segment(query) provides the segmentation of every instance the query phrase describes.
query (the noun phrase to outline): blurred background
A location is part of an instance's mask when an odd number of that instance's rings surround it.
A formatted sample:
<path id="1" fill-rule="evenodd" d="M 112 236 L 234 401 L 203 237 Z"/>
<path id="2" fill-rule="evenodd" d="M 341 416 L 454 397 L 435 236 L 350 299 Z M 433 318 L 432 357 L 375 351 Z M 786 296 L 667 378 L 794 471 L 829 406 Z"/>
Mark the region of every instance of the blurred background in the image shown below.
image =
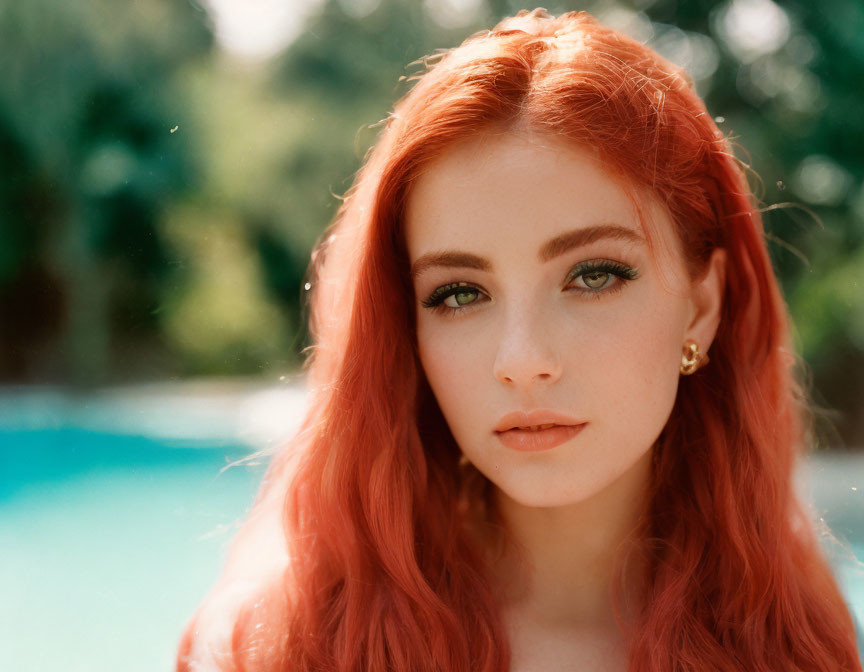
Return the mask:
<path id="1" fill-rule="evenodd" d="M 76 0 L 0 0 L 0 545 L 0 670 L 170 670 L 180 629 L 219 571 L 230 536 L 251 502 L 265 462 L 224 469 L 230 462 L 275 446 L 297 426 L 305 404 L 300 353 L 309 342 L 304 320 L 304 281 L 311 247 L 332 216 L 394 101 L 408 91 L 419 60 L 529 5 L 507 0 Z M 688 69 L 717 124 L 739 142 L 738 154 L 754 168 L 753 187 L 763 203 L 772 259 L 794 319 L 796 345 L 811 369 L 813 396 L 820 408 L 815 454 L 803 466 L 798 483 L 826 531 L 826 544 L 853 609 L 864 622 L 864 574 L 853 557 L 864 558 L 864 84 L 864 4 L 859 0 L 619 0 L 578 2 L 543 0 L 550 13 L 584 8 Z"/>

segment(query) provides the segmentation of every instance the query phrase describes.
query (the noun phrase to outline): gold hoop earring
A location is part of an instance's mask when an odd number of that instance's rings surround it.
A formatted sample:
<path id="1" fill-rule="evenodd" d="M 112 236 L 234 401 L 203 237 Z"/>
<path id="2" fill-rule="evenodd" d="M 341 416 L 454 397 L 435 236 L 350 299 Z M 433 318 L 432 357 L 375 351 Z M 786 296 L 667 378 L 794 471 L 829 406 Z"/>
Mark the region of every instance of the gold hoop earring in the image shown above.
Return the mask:
<path id="1" fill-rule="evenodd" d="M 686 375 L 690 375 L 709 362 L 709 358 L 707 354 L 700 354 L 698 345 L 695 341 L 689 340 L 684 343 L 680 367 L 681 374 Z"/>

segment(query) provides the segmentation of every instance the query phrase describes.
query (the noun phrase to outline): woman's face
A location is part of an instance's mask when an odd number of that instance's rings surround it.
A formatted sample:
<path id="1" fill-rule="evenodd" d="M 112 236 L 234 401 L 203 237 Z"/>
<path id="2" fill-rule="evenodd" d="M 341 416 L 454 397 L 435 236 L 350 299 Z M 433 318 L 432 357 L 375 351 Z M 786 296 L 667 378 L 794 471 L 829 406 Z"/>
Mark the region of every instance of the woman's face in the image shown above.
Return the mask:
<path id="1" fill-rule="evenodd" d="M 692 337 L 705 353 L 715 333 L 719 304 L 709 293 L 693 293 L 667 213 L 654 202 L 646 203 L 659 235 L 655 258 L 646 245 L 638 218 L 623 189 L 588 152 L 541 135 L 483 134 L 449 149 L 424 170 L 411 187 L 406 213 L 406 236 L 416 300 L 418 350 L 424 372 L 454 437 L 467 459 L 509 497 L 527 506 L 557 506 L 575 503 L 598 493 L 646 457 L 670 415 L 677 390 L 682 344 Z M 543 450 L 518 450 L 519 441 L 532 445 L 530 433 L 506 442 L 495 430 L 505 414 L 549 410 L 583 425 L 578 432 L 561 433 L 564 442 Z M 718 296 L 720 286 L 714 269 L 705 278 Z"/>

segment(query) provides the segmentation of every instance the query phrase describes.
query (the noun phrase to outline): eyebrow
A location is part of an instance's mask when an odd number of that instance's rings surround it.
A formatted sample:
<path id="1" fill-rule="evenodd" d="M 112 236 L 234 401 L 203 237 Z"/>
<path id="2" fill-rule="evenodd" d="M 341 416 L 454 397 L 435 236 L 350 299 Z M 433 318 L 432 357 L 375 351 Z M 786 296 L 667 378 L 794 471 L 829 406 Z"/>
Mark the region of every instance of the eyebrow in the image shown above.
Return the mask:
<path id="1" fill-rule="evenodd" d="M 646 239 L 632 228 L 614 225 L 599 225 L 572 230 L 558 235 L 544 243 L 538 251 L 538 260 L 544 264 L 573 249 L 586 246 L 599 240 L 608 239 L 619 240 L 636 244 L 644 244 Z M 453 250 L 446 250 L 424 254 L 413 263 L 411 269 L 411 276 L 414 280 L 429 269 L 435 267 L 458 268 L 471 268 L 487 272 L 492 271 L 492 263 L 488 259 L 471 253 Z"/>

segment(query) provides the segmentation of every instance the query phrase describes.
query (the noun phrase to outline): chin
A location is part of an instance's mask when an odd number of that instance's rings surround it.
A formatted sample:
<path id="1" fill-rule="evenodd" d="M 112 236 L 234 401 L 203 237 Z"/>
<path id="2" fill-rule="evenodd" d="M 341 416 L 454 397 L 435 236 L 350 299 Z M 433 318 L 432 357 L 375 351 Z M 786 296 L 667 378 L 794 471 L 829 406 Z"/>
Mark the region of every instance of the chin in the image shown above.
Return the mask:
<path id="1" fill-rule="evenodd" d="M 588 499 L 602 488 L 577 491 L 570 490 L 564 491 L 554 488 L 540 486 L 531 488 L 521 487 L 505 487 L 495 484 L 497 489 L 505 496 L 521 506 L 535 508 L 554 508 L 577 504 Z"/>

